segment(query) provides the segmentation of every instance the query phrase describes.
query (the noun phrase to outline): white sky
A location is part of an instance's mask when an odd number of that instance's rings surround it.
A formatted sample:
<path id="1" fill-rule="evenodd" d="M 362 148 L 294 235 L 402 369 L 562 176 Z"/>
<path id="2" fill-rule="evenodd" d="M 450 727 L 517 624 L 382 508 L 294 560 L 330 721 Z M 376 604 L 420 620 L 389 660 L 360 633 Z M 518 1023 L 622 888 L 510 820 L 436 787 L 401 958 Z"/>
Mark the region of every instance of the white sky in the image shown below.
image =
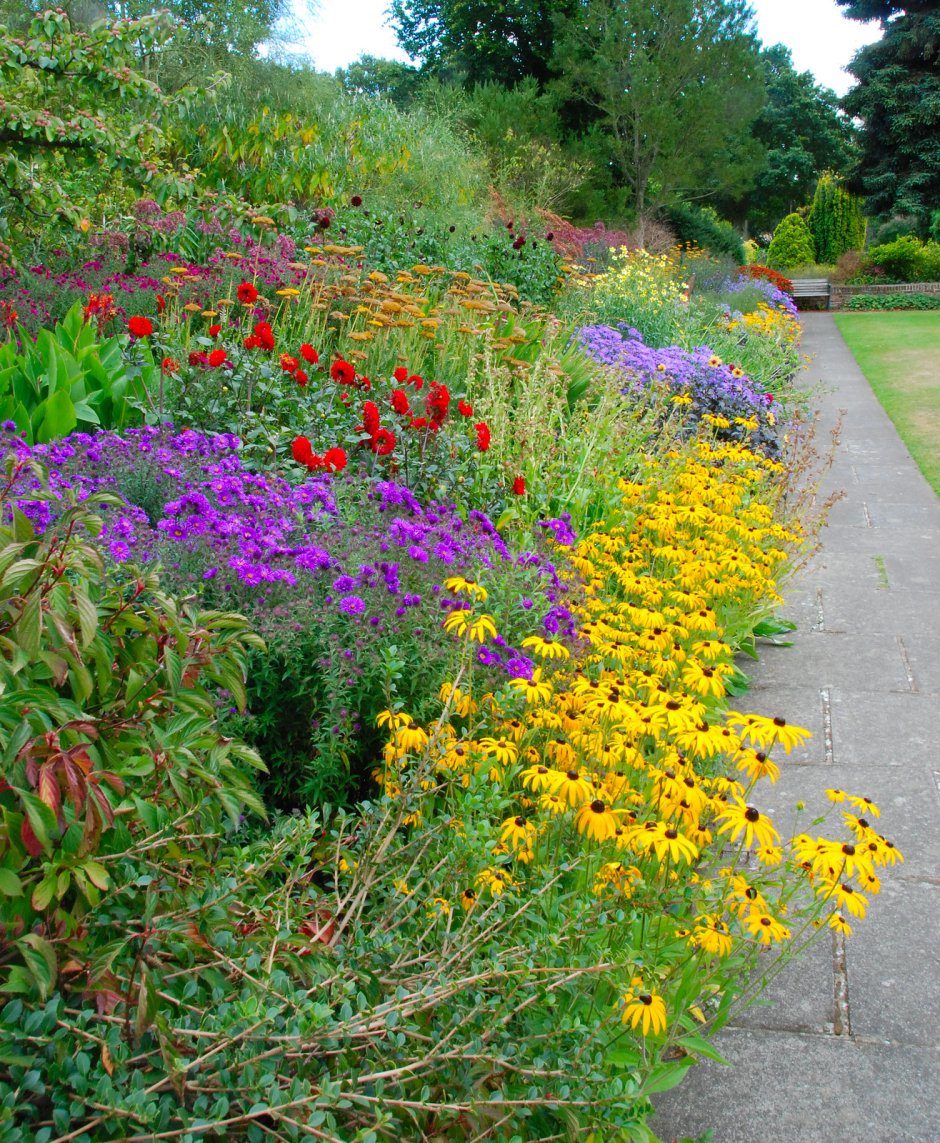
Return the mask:
<path id="1" fill-rule="evenodd" d="M 790 47 L 797 70 L 810 70 L 819 82 L 844 95 L 853 80 L 843 69 L 858 48 L 880 37 L 880 29 L 877 23 L 866 25 L 845 18 L 834 0 L 751 0 L 757 19 L 758 35 L 767 46 L 781 42 Z M 302 50 L 310 56 L 319 70 L 331 72 L 350 63 L 364 54 L 406 61 L 406 57 L 397 46 L 393 32 L 385 23 L 389 0 L 318 0 L 316 13 L 305 20 Z"/>

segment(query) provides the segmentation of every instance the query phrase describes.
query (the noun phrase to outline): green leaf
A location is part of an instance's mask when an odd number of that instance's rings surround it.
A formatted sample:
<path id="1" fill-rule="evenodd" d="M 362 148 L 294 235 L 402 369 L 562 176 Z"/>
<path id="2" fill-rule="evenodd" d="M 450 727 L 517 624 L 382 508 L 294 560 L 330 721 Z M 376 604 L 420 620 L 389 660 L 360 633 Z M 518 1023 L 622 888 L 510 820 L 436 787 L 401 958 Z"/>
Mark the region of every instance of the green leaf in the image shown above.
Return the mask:
<path id="1" fill-rule="evenodd" d="M 0 867 L 0 894 L 10 897 L 20 897 L 23 893 L 23 888 L 22 883 L 17 874 L 8 868 Z"/>
<path id="2" fill-rule="evenodd" d="M 41 407 L 43 412 L 43 418 L 36 434 L 37 443 L 44 443 L 67 436 L 77 427 L 77 419 L 71 397 L 67 389 L 58 389 L 46 399 Z"/>
<path id="3" fill-rule="evenodd" d="M 693 1055 L 702 1056 L 724 1065 L 731 1066 L 730 1062 L 708 1041 L 698 1035 L 686 1035 L 677 1040 L 677 1045 Z"/>
<path id="4" fill-rule="evenodd" d="M 39 591 L 34 591 L 29 596 L 16 625 L 18 640 L 23 649 L 31 659 L 35 659 L 38 655 L 41 645 L 42 624 L 41 597 Z"/>
<path id="5" fill-rule="evenodd" d="M 78 613 L 81 633 L 81 642 L 83 648 L 88 646 L 96 634 L 98 627 L 98 614 L 96 606 L 91 600 L 84 585 L 78 585 L 73 592 L 73 599 Z"/>
<path id="6" fill-rule="evenodd" d="M 674 1061 L 659 1065 L 650 1077 L 642 1086 L 637 1093 L 638 1096 L 645 1096 L 670 1090 L 678 1085 L 693 1062 L 690 1057 L 682 1060 Z"/>
<path id="7" fill-rule="evenodd" d="M 31 933 L 16 942 L 26 965 L 39 991 L 41 999 L 45 1000 L 51 992 L 57 978 L 57 958 L 52 945 L 37 934 Z"/>
<path id="8" fill-rule="evenodd" d="M 51 835 L 55 832 L 57 825 L 55 814 L 38 796 L 26 791 L 18 790 L 18 795 L 22 802 L 32 830 L 39 842 L 47 852 L 51 852 Z"/>

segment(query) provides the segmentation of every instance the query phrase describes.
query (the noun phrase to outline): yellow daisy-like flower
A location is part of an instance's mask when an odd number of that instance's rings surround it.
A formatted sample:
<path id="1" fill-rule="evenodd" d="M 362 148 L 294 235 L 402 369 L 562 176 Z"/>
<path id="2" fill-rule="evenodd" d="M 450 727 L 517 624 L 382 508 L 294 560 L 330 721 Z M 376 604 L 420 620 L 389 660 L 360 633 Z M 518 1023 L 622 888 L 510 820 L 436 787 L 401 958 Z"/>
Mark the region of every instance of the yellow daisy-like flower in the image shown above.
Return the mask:
<path id="1" fill-rule="evenodd" d="M 576 808 L 588 801 L 592 800 L 593 788 L 587 776 L 578 770 L 570 770 L 559 774 L 559 776 L 554 792 L 566 805 Z"/>
<path id="2" fill-rule="evenodd" d="M 559 815 L 565 813 L 568 808 L 568 804 L 557 794 L 549 791 L 542 794 L 539 799 L 539 808 L 552 814 Z"/>
<path id="3" fill-rule="evenodd" d="M 403 752 L 414 753 L 423 750 L 428 742 L 427 733 L 415 721 L 410 721 L 407 725 L 399 727 L 394 736 L 394 745 Z"/>
<path id="4" fill-rule="evenodd" d="M 780 837 L 771 820 L 754 807 L 736 799 L 734 803 L 726 807 L 723 813 L 718 815 L 718 834 L 725 833 L 730 835 L 729 839 L 733 844 L 743 832 L 745 846 L 749 847 L 756 842 L 759 846 L 772 846 L 775 841 L 779 842 Z"/>
<path id="5" fill-rule="evenodd" d="M 602 800 L 596 799 L 581 806 L 575 818 L 575 824 L 578 832 L 597 842 L 603 842 L 613 837 L 616 831 L 618 824 L 617 814 Z"/>
<path id="6" fill-rule="evenodd" d="M 522 771 L 520 776 L 524 786 L 535 793 L 547 791 L 552 792 L 558 784 L 561 776 L 558 771 L 549 768 L 543 765 L 534 765 Z"/>
<path id="7" fill-rule="evenodd" d="M 829 917 L 828 923 L 831 928 L 845 936 L 851 935 L 852 929 L 846 920 L 843 914 L 834 911 Z"/>
<path id="8" fill-rule="evenodd" d="M 859 812 L 864 814 L 869 813 L 876 818 L 880 818 L 880 809 L 869 798 L 859 796 L 849 795 L 847 799 L 849 803 L 855 807 Z"/>
<path id="9" fill-rule="evenodd" d="M 502 825 L 500 835 L 501 841 L 515 851 L 530 848 L 537 836 L 537 828 L 523 816 L 517 816 L 506 819 Z"/>
<path id="10" fill-rule="evenodd" d="M 784 718 L 778 716 L 773 718 L 752 714 L 743 714 L 733 711 L 728 714 L 727 720 L 730 725 L 740 728 L 742 735 L 748 738 L 764 751 L 769 750 L 778 743 L 788 753 L 812 736 L 809 730 L 788 724 Z"/>
<path id="11" fill-rule="evenodd" d="M 292 298 L 299 297 L 301 292 L 300 290 L 293 287 L 286 287 L 275 291 L 277 296 L 288 298 Z"/>
<path id="12" fill-rule="evenodd" d="M 699 848 L 675 828 L 673 824 L 663 821 L 646 823 L 632 832 L 630 840 L 638 849 L 653 852 L 658 859 L 663 860 L 667 858 L 675 862 L 684 861 L 690 863 L 699 856 Z"/>
<path id="13" fill-rule="evenodd" d="M 485 614 L 480 616 L 469 625 L 468 632 L 469 638 L 482 644 L 489 637 L 494 637 L 498 634 L 493 617 Z"/>
<path id="14" fill-rule="evenodd" d="M 642 874 L 636 866 L 626 866 L 620 861 L 606 863 L 602 865 L 595 878 L 593 890 L 595 895 L 599 896 L 608 891 L 614 891 L 622 894 L 628 898 L 632 895 L 634 883 L 642 878 Z"/>
<path id="15" fill-rule="evenodd" d="M 776 783 L 780 772 L 779 768 L 763 751 L 750 748 L 743 748 L 734 757 L 736 768 L 746 774 L 751 782 L 766 777 L 770 779 L 771 783 Z"/>
<path id="16" fill-rule="evenodd" d="M 537 654 L 543 658 L 554 659 L 570 659 L 570 650 L 558 641 L 543 638 L 539 636 L 530 636 L 522 641 L 521 648 L 530 648 Z"/>
<path id="17" fill-rule="evenodd" d="M 502 895 L 505 890 L 514 887 L 515 882 L 510 873 L 505 868 L 488 868 L 481 871 L 476 880 L 477 885 L 484 889 L 488 889 L 493 897 Z"/>
<path id="18" fill-rule="evenodd" d="M 632 988 L 621 998 L 624 1006 L 621 1019 L 623 1023 L 629 1023 L 634 1030 L 640 1028 L 644 1037 L 652 1033 L 656 1035 L 665 1031 L 667 1026 L 667 1011 L 662 997 L 653 990 L 648 992 L 644 991 L 642 981 L 635 977 Z"/>
<path id="19" fill-rule="evenodd" d="M 454 576 L 444 580 L 442 585 L 444 589 L 454 594 L 465 593 L 482 602 L 487 600 L 488 594 L 484 586 L 474 581 L 458 576 Z"/>
<path id="20" fill-rule="evenodd" d="M 839 789 L 831 788 L 825 791 L 827 798 L 834 803 L 843 803 L 847 796 L 845 792 Z"/>
<path id="21" fill-rule="evenodd" d="M 491 737 L 485 737 L 478 741 L 479 747 L 489 756 L 495 757 L 496 761 L 502 765 L 512 765 L 518 757 L 518 750 L 514 743 L 504 738 L 498 739 Z"/>
<path id="22" fill-rule="evenodd" d="M 466 914 L 474 908 L 477 903 L 478 899 L 476 891 L 472 888 L 467 887 L 463 890 L 460 896 L 460 904 Z"/>
<path id="23" fill-rule="evenodd" d="M 551 699 L 553 691 L 552 683 L 542 678 L 542 668 L 535 668 L 531 680 L 524 677 L 513 678 L 510 682 L 510 686 L 519 691 L 525 695 L 527 705 L 546 703 Z"/>
<path id="24" fill-rule="evenodd" d="M 826 898 L 830 897 L 839 910 L 843 910 L 860 919 L 864 918 L 867 906 L 867 900 L 860 892 L 846 882 L 842 882 L 834 886 L 824 884 L 817 889 L 817 895 Z"/>
<path id="25" fill-rule="evenodd" d="M 718 917 L 712 916 L 705 916 L 700 918 L 693 931 L 691 940 L 693 944 L 710 954 L 724 957 L 732 953 L 733 941 L 726 923 Z"/>
<path id="26" fill-rule="evenodd" d="M 744 924 L 748 931 L 750 936 L 762 944 L 779 943 L 789 939 L 791 935 L 790 930 L 770 915 L 755 911 L 748 914 L 744 919 Z"/>
<path id="27" fill-rule="evenodd" d="M 401 727 L 406 726 L 412 721 L 410 715 L 403 711 L 396 712 L 391 710 L 384 710 L 377 717 L 376 722 L 379 727 L 386 726 L 393 730 L 397 730 Z"/>

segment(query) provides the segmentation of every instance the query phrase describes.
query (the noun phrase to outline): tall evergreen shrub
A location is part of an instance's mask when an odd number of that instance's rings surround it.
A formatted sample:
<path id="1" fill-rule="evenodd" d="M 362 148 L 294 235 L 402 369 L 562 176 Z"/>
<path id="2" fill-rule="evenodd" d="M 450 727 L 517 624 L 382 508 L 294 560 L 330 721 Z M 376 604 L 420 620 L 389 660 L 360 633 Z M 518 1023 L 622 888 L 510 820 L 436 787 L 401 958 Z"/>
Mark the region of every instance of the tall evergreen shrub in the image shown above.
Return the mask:
<path id="1" fill-rule="evenodd" d="M 864 247 L 866 232 L 866 222 L 862 212 L 860 199 L 846 190 L 837 176 L 826 172 L 818 181 L 807 223 L 815 245 L 817 261 L 826 264 L 834 264 L 842 254 L 849 250 L 859 250 Z"/>
<path id="2" fill-rule="evenodd" d="M 775 269 L 787 269 L 816 262 L 816 251 L 811 232 L 803 218 L 798 213 L 791 213 L 780 222 L 774 232 L 767 256 L 767 264 Z"/>

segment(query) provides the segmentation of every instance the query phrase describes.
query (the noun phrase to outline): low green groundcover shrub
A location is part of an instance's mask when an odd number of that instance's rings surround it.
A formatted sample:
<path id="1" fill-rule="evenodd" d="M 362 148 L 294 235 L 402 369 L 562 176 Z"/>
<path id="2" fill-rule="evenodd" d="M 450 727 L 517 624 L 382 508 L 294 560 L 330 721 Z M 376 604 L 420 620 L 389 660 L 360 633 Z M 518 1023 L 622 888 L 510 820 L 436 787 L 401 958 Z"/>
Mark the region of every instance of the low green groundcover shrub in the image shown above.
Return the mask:
<path id="1" fill-rule="evenodd" d="M 940 309 L 940 294 L 930 294 L 914 293 L 908 294 L 899 293 L 878 295 L 870 294 L 860 294 L 847 299 L 843 306 L 845 310 L 862 311 L 903 310 L 931 310 Z"/>

